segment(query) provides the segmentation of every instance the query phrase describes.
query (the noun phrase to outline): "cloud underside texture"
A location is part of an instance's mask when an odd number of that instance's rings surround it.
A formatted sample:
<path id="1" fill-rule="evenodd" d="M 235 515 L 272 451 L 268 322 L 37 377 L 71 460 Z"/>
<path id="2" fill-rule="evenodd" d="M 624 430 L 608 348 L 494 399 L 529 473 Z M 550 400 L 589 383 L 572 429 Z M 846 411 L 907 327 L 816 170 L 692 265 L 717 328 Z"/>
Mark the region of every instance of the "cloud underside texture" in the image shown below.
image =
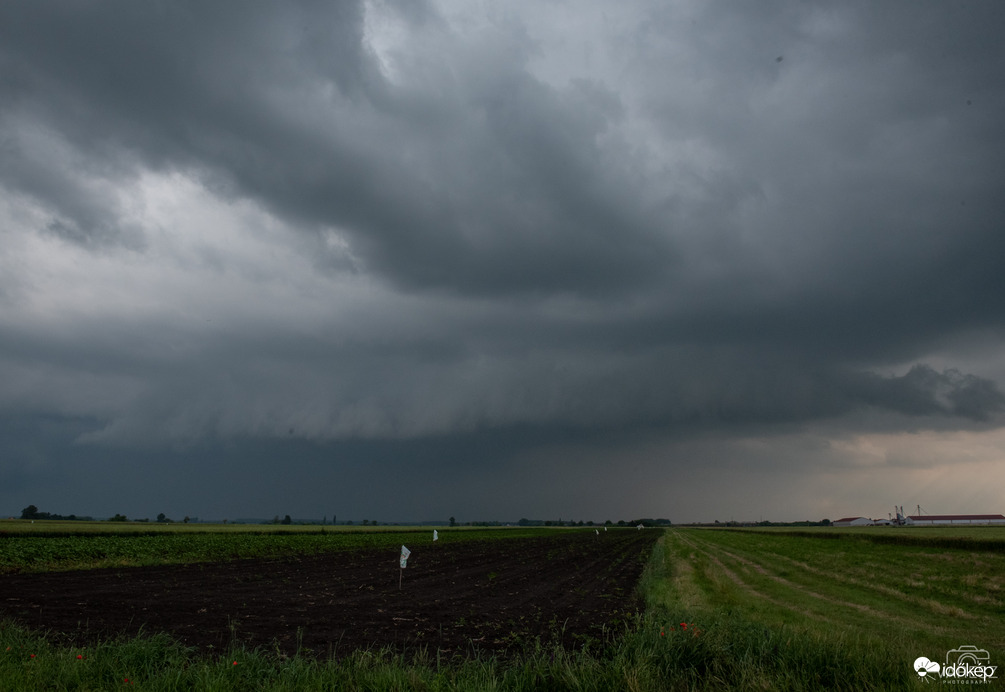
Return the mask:
<path id="1" fill-rule="evenodd" d="M 502 6 L 482 15 L 466 8 L 417 3 L 150 3 L 9 3 L 0 10 L 0 169 L 7 247 L 0 299 L 8 308 L 0 354 L 6 410 L 86 421 L 82 442 L 195 440 L 247 436 L 328 438 L 418 437 L 520 425 L 622 431 L 638 427 L 687 431 L 798 423 L 864 411 L 886 412 L 902 426 L 970 427 L 994 424 L 1005 400 L 991 378 L 924 364 L 927 356 L 1000 340 L 1005 289 L 1002 184 L 1002 7 L 995 3 L 823 7 L 780 4 L 568 6 L 578 33 L 556 24 L 544 5 Z"/>

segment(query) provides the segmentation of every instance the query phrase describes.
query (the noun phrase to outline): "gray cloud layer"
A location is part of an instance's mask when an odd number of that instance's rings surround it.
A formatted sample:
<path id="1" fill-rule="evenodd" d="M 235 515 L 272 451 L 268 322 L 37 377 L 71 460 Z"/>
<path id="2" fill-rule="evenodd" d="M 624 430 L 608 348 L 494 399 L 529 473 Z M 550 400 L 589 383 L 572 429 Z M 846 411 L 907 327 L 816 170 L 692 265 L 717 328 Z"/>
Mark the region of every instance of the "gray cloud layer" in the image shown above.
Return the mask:
<path id="1" fill-rule="evenodd" d="M 240 438 L 420 438 L 526 426 L 547 430 L 720 430 L 805 423 L 869 410 L 896 414 L 890 426 L 982 427 L 997 426 L 1005 401 L 992 373 L 968 374 L 968 354 L 1000 344 L 1005 306 L 1002 171 L 1005 55 L 998 36 L 1005 14 L 1001 3 L 696 4 L 506 4 L 482 10 L 464 3 L 46 3 L 7 3 L 0 7 L 0 189 L 5 211 L 3 276 L 0 408 L 10 414 L 64 417 L 82 442 L 135 445 Z M 40 260 L 57 249 L 76 260 Z"/>

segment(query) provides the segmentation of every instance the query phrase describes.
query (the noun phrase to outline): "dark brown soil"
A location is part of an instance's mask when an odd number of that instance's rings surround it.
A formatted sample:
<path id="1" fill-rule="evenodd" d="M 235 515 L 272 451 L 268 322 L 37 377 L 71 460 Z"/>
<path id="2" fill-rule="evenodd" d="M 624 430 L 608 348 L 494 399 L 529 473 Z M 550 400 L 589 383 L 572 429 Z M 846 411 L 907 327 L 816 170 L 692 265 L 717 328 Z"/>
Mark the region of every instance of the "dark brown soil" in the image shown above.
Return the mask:
<path id="1" fill-rule="evenodd" d="M 301 653 L 339 657 L 355 649 L 388 647 L 407 654 L 423 647 L 446 656 L 483 652 L 507 655 L 539 640 L 577 647 L 589 642 L 603 642 L 623 629 L 625 621 L 639 608 L 634 589 L 659 531 L 593 531 L 539 538 L 415 544 L 403 574 L 399 571 L 397 550 L 350 551 L 297 559 L 257 560 L 0 576 L 0 616 L 81 644 L 139 632 L 167 632 L 181 642 L 207 652 L 226 650 L 232 643 L 290 654 Z"/>

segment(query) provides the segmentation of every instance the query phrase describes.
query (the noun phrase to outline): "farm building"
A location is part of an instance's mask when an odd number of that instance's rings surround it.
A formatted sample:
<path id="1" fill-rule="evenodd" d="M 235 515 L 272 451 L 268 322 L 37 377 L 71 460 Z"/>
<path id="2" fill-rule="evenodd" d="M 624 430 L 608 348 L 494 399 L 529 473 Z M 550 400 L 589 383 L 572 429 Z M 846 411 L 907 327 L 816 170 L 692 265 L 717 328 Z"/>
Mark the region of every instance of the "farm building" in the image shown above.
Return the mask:
<path id="1" fill-rule="evenodd" d="M 1001 525 L 1005 525 L 1005 517 L 1001 514 L 971 515 L 929 515 L 915 515 L 908 518 L 913 525 L 920 526 L 947 525 L 986 525 L 990 524 Z"/>
<path id="2" fill-rule="evenodd" d="M 866 526 L 874 524 L 871 519 L 864 517 L 849 517 L 836 520 L 832 522 L 832 525 L 836 527 L 851 526 Z"/>

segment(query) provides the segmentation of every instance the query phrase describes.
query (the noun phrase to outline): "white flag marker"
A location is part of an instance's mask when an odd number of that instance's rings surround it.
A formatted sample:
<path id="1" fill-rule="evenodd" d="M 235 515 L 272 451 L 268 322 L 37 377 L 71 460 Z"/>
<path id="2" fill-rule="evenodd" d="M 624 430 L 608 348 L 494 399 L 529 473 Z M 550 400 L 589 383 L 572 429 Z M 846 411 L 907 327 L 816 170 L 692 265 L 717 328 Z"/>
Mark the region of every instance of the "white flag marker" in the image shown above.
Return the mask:
<path id="1" fill-rule="evenodd" d="M 434 529 L 433 534 L 433 540 L 434 542 L 438 540 L 438 535 L 437 530 Z"/>
<path id="2" fill-rule="evenodd" d="M 403 571 L 406 567 L 407 564 L 407 560 L 410 555 L 410 551 L 403 545 L 401 547 L 400 561 L 399 580 L 399 590 L 401 590 L 402 583 Z"/>

